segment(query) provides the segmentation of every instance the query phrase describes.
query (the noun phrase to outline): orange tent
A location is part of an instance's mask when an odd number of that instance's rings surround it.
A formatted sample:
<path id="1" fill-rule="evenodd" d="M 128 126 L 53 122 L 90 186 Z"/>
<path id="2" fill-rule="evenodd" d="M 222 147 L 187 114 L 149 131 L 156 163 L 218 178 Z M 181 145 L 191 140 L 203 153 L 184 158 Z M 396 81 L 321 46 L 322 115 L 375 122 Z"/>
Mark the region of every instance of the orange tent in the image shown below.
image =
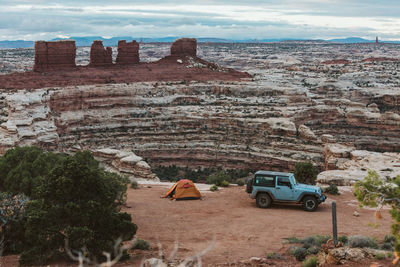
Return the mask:
<path id="1" fill-rule="evenodd" d="M 174 184 L 169 190 L 162 198 L 166 198 L 170 197 L 172 199 L 181 200 L 185 200 L 200 199 L 201 195 L 199 191 L 194 184 L 193 181 L 187 179 L 183 179 Z"/>

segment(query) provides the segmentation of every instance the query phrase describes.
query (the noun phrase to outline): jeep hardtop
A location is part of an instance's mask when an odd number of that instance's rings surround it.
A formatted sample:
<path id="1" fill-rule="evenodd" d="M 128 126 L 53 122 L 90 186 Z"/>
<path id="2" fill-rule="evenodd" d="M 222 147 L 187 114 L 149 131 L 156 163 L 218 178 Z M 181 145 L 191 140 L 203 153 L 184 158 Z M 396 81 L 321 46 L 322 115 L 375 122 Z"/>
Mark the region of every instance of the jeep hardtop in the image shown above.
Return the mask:
<path id="1" fill-rule="evenodd" d="M 315 211 L 320 203 L 324 202 L 326 200 L 326 196 L 322 192 L 320 187 L 316 186 L 297 183 L 293 173 L 278 172 L 270 171 L 257 171 L 253 178 L 248 179 L 246 189 L 252 199 L 256 199 L 256 205 L 261 208 L 269 208 L 273 202 L 299 203 L 303 205 L 304 210 L 309 211 Z"/>

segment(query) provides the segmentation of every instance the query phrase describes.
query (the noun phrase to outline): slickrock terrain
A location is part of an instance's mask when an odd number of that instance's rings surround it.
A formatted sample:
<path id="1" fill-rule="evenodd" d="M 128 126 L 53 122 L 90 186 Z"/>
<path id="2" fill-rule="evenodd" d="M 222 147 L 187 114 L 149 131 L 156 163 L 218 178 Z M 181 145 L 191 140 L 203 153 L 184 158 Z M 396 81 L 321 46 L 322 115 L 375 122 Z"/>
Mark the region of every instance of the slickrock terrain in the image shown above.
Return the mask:
<path id="1" fill-rule="evenodd" d="M 400 152 L 400 97 L 399 86 L 400 46 L 392 44 L 362 44 L 346 45 L 299 43 L 290 42 L 267 44 L 198 44 L 197 55 L 205 60 L 189 57 L 180 60 L 168 57 L 170 44 L 147 44 L 140 47 L 140 59 L 144 62 L 165 58 L 156 63 L 139 63 L 145 67 L 115 65 L 110 69 L 96 68 L 96 77 L 88 77 L 93 68 L 80 66 L 80 71 L 44 73 L 16 73 L 0 75 L 1 101 L 1 152 L 15 145 L 36 144 L 58 150 L 67 151 L 78 145 L 83 149 L 95 150 L 105 148 L 132 151 L 153 166 L 175 164 L 192 168 L 218 166 L 229 168 L 292 170 L 297 161 L 312 160 L 323 170 L 349 169 L 358 151 L 364 151 L 362 163 L 357 159 L 355 168 L 364 169 L 356 177 L 362 177 L 368 168 L 391 169 L 382 173 L 383 177 L 397 174 L 398 155 L 382 152 Z M 20 56 L 22 60 L 33 60 L 31 53 L 21 56 L 20 50 L 0 50 L 0 54 L 9 59 L 10 52 Z M 89 49 L 78 48 L 76 62 L 87 63 Z M 20 70 L 20 66 L 8 60 L 3 73 Z M 365 163 L 367 157 L 370 163 L 375 156 L 385 162 L 381 167 Z M 342 155 L 336 156 L 342 145 L 352 149 Z M 242 80 L 244 71 L 254 76 L 250 79 Z M 321 181 L 327 181 L 326 176 L 320 176 Z M 394 162 L 386 161 L 390 156 Z"/>

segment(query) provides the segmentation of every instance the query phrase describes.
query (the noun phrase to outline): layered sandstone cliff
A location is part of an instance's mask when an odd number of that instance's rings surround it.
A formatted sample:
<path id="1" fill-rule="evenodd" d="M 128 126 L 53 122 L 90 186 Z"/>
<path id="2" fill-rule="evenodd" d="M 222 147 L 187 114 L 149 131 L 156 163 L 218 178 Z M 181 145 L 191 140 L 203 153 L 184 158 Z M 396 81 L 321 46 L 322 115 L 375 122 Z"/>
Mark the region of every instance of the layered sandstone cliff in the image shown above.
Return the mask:
<path id="1" fill-rule="evenodd" d="M 51 84 L 44 88 L 27 86 L 26 73 L 8 89 L 1 90 L 0 137 L 2 150 L 16 145 L 35 144 L 67 152 L 74 147 L 93 150 L 111 148 L 123 151 L 132 151 L 152 166 L 174 164 L 189 168 L 221 166 L 225 168 L 291 170 L 298 161 L 311 160 L 321 168 L 333 172 L 343 171 L 353 160 L 354 151 L 361 151 L 365 154 L 382 155 L 381 167 L 372 164 L 374 160 L 368 156 L 371 167 L 378 168 L 382 175 L 393 176 L 397 165 L 396 153 L 400 151 L 399 96 L 400 77 L 397 61 L 363 62 L 363 58 L 400 57 L 397 47 L 391 45 L 374 48 L 370 46 L 302 46 L 291 44 L 259 45 L 221 44 L 217 45 L 200 45 L 199 56 L 227 67 L 233 67 L 253 73 L 253 78 L 240 81 L 224 68 L 214 68 L 191 56 L 170 57 L 163 62 L 141 65 L 145 67 L 126 66 L 136 77 L 144 77 L 144 69 L 156 79 L 133 83 L 128 72 L 111 74 L 109 69 L 94 68 L 99 75 L 92 85 L 66 84 Z M 350 63 L 342 64 L 321 64 L 319 63 L 341 57 L 349 59 Z M 83 70 L 68 81 L 79 79 L 87 74 Z M 44 84 L 58 73 L 50 75 L 42 74 Z M 369 165 L 355 164 L 365 174 Z M 163 45 L 164 55 L 168 53 L 169 45 Z M 126 68 L 122 66 L 115 69 L 120 72 Z M 344 172 L 341 177 L 353 177 Z M 107 75 L 108 81 L 99 78 Z M 332 181 L 325 177 L 322 181 Z"/>

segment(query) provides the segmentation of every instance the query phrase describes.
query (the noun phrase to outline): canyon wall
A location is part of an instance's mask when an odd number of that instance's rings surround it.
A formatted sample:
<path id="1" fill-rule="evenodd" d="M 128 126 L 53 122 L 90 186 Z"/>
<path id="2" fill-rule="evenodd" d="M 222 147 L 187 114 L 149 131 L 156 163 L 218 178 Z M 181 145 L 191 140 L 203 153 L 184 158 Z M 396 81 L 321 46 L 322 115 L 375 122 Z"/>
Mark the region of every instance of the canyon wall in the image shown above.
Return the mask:
<path id="1" fill-rule="evenodd" d="M 64 41 L 48 42 L 43 41 L 39 41 L 35 42 L 35 58 L 34 71 L 41 72 L 49 70 L 57 70 L 64 69 L 73 68 L 77 65 L 75 64 L 76 50 L 75 41 L 69 40 Z"/>
<path id="2" fill-rule="evenodd" d="M 106 66 L 111 65 L 113 64 L 112 59 L 112 48 L 110 47 L 104 48 L 102 41 L 96 40 L 98 41 L 94 41 L 91 47 L 90 54 L 90 66 Z"/>
<path id="3" fill-rule="evenodd" d="M 116 59 L 116 63 L 119 64 L 123 65 L 130 64 L 137 64 L 140 62 L 139 55 L 139 44 L 135 41 L 127 42 L 124 40 L 122 40 L 118 42 L 118 54 Z"/>

